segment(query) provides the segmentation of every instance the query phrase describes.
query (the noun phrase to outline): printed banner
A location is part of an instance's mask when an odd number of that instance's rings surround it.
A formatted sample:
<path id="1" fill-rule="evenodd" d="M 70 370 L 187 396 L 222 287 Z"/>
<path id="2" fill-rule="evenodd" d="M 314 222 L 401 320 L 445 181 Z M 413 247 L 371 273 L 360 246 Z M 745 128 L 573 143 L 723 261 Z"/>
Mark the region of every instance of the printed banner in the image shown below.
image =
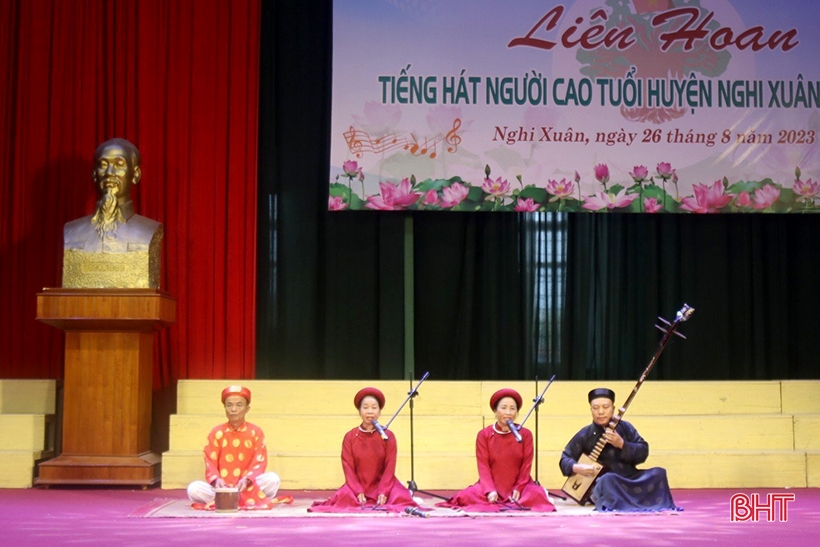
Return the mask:
<path id="1" fill-rule="evenodd" d="M 672 213 L 806 213 L 819 211 L 820 37 L 820 2 L 752 0 L 517 0 L 336 0 L 334 4 L 333 77 L 329 210 L 526 211 Z"/>

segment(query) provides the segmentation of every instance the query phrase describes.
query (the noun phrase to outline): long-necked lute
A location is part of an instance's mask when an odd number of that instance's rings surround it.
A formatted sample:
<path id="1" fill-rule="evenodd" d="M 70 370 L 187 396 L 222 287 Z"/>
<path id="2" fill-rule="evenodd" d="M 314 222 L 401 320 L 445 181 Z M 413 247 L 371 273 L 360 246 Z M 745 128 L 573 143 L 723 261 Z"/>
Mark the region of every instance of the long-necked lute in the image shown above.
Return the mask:
<path id="1" fill-rule="evenodd" d="M 598 463 L 598 459 L 607 442 L 607 433 L 614 431 L 617 426 L 671 338 L 673 334 L 685 339 L 685 336 L 676 331 L 678 324 L 685 321 L 696 311 L 685 303 L 677 313 L 674 321 L 670 323 L 662 318 L 657 318 L 666 326 L 655 325 L 658 329 L 662 330 L 664 334 L 655 353 L 627 399 L 610 421 L 605 432 L 601 437 L 589 455 L 582 454 L 577 463 L 593 465 L 593 474 L 589 476 L 574 474 L 567 479 L 561 490 L 582 506 L 589 500 L 594 483 L 604 467 Z"/>

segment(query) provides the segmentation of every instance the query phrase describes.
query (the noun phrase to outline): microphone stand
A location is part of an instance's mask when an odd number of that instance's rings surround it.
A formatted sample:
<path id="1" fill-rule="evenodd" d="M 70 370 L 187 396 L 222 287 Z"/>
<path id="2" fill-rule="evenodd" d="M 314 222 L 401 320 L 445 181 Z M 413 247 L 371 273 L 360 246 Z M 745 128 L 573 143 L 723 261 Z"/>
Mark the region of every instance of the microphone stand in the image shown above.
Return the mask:
<path id="1" fill-rule="evenodd" d="M 534 410 L 535 412 L 535 458 L 535 484 L 541 485 L 538 479 L 539 473 L 539 452 L 538 448 L 539 430 L 539 407 L 544 401 L 544 395 L 552 383 L 557 375 L 553 374 L 544 390 L 533 400 L 533 405 L 523 420 L 517 427 L 520 430 Z M 535 388 L 537 394 L 538 392 L 538 378 L 536 375 L 535 380 Z M 557 497 L 566 501 L 566 497 L 562 495 L 552 493 Z"/>
<path id="2" fill-rule="evenodd" d="M 413 388 L 412 379 L 410 379 L 410 385 L 411 389 L 408 393 L 407 397 L 384 427 L 387 429 L 399 413 L 409 401 L 410 405 L 410 446 L 411 480 L 407 483 L 412 497 L 417 492 L 433 497 L 438 498 L 446 501 L 448 498 L 429 492 L 418 489 L 414 475 L 414 399 L 418 394 L 418 387 L 429 377 L 429 372 L 426 372 L 419 381 L 417 385 Z"/>
<path id="3" fill-rule="evenodd" d="M 536 399 L 532 400 L 535 405 L 535 483 L 540 485 L 539 476 L 539 422 L 539 407 L 543 400 L 541 395 L 536 395 Z M 538 377 L 536 374 L 535 379 L 535 393 L 538 394 Z M 554 374 L 550 381 L 550 383 L 554 380 L 555 376 Z"/>

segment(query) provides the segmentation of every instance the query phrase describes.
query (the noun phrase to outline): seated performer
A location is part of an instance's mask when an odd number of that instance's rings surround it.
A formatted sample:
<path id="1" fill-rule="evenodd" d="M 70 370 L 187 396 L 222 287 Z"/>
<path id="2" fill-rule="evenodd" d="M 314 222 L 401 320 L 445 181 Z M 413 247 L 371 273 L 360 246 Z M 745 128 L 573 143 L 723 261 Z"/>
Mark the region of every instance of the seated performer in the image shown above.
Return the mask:
<path id="1" fill-rule="evenodd" d="M 596 461 L 604 467 L 593 485 L 592 498 L 598 511 L 621 511 L 626 512 L 678 510 L 673 501 L 669 488 L 665 468 L 638 470 L 635 465 L 645 462 L 649 453 L 648 444 L 629 422 L 621 420 L 613 431 L 607 434 L 607 444 Z M 582 454 L 590 454 L 614 415 L 615 394 L 611 389 L 597 388 L 589 392 L 588 396 L 593 422 L 579 431 L 565 447 L 560 462 L 561 471 L 567 477 L 577 474 L 585 476 L 594 476 L 592 464 L 577 463 Z"/>
<path id="2" fill-rule="evenodd" d="M 381 391 L 372 387 L 367 387 L 360 390 L 354 397 L 354 405 L 359 411 L 362 423 L 344 435 L 341 457 L 345 483 L 331 498 L 323 502 L 316 502 L 307 510 L 313 512 L 352 512 L 364 509 L 374 509 L 392 512 L 402 512 L 408 507 L 417 507 L 408 489 L 401 484 L 395 476 L 397 446 L 394 434 L 389 430 L 384 430 L 388 438 L 384 440 L 373 424 L 379 417 L 385 402 L 385 397 Z"/>
<path id="3" fill-rule="evenodd" d="M 476 455 L 479 477 L 479 481 L 438 506 L 463 509 L 469 511 L 492 512 L 521 509 L 528 509 L 541 512 L 556 511 L 544 488 L 533 481 L 530 475 L 534 453 L 532 433 L 527 429 L 520 429 L 521 443 L 517 441 L 507 422 L 515 420 L 522 403 L 521 395 L 513 389 L 502 389 L 493 394 L 490 400 L 490 406 L 495 413 L 496 422 L 478 432 L 476 443 Z"/>
<path id="4" fill-rule="evenodd" d="M 240 491 L 239 509 L 269 509 L 278 501 L 274 499 L 280 484 L 280 479 L 276 473 L 265 471 L 267 463 L 267 451 L 264 434 L 259 427 L 245 421 L 245 417 L 250 408 L 251 394 L 248 388 L 240 386 L 229 386 L 222 391 L 221 398 L 228 419 L 227 423 L 214 427 L 208 435 L 208 441 L 204 449 L 207 482 L 195 481 L 189 485 L 187 491 L 195 509 L 214 509 L 215 488 L 235 487 Z"/>

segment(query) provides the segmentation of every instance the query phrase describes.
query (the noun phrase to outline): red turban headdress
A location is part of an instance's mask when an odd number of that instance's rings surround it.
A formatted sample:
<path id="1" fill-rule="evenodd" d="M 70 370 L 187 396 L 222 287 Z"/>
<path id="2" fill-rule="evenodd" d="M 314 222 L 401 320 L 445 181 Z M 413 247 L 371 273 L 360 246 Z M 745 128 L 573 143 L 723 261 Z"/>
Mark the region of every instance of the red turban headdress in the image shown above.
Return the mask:
<path id="1" fill-rule="evenodd" d="M 245 387 L 237 385 L 233 385 L 227 387 L 222 391 L 221 398 L 223 405 L 227 398 L 232 395 L 237 395 L 241 396 L 245 398 L 249 405 L 251 401 L 251 393 L 249 389 Z"/>
<path id="2" fill-rule="evenodd" d="M 511 397 L 516 403 L 518 409 L 520 410 L 522 405 L 522 399 L 520 394 L 516 391 L 512 389 L 507 388 L 496 391 L 493 395 L 490 400 L 490 407 L 494 412 L 498 403 L 502 398 L 507 397 Z"/>
<path id="3" fill-rule="evenodd" d="M 385 397 L 383 393 L 378 389 L 373 387 L 365 387 L 357 392 L 354 398 L 354 404 L 357 409 L 359 409 L 362 401 L 365 397 L 369 396 L 374 397 L 377 401 L 381 410 L 384 406 L 385 402 Z"/>

